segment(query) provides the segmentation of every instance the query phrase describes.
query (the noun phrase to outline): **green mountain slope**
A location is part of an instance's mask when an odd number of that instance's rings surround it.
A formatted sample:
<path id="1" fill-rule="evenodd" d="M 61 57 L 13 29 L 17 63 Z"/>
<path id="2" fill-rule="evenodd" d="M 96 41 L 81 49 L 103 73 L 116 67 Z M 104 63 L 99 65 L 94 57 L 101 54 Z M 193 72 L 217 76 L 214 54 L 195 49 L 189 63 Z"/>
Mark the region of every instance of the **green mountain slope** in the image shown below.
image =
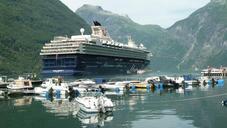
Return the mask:
<path id="1" fill-rule="evenodd" d="M 7 74 L 11 75 L 14 74 L 18 74 L 26 72 L 33 72 L 35 71 L 40 72 L 41 62 L 39 54 L 41 48 L 44 43 L 52 39 L 53 36 L 66 35 L 79 34 L 80 27 L 84 27 L 89 33 L 89 27 L 86 22 L 70 10 L 63 4 L 58 0 L 1 0 L 0 3 L 0 74 Z"/>
<path id="2" fill-rule="evenodd" d="M 196 67 L 200 68 L 204 68 L 209 65 L 212 66 L 222 66 L 220 65 L 226 66 L 227 64 L 227 7 L 227 0 L 212 0 L 209 4 L 193 13 L 187 19 L 177 22 L 167 30 L 177 38 L 181 40 L 188 49 L 185 53 L 183 58 L 181 59 L 181 63 L 179 63 L 179 67 L 184 68 L 192 68 Z"/>
<path id="3" fill-rule="evenodd" d="M 159 70 L 166 71 L 166 70 L 170 71 L 170 70 L 174 71 L 176 70 L 176 66 L 180 61 L 179 57 L 180 58 L 182 58 L 182 53 L 184 53 L 185 49 L 184 45 L 179 43 L 175 38 L 164 29 L 159 26 L 155 25 L 142 25 L 138 24 L 133 21 L 127 16 L 122 16 L 102 9 L 100 6 L 84 5 L 76 11 L 76 14 L 80 15 L 83 19 L 87 21 L 87 23 L 92 24 L 92 22 L 97 20 L 98 21 L 104 26 L 108 29 L 110 36 L 115 40 L 123 42 L 127 42 L 128 35 L 129 36 L 131 36 L 134 41 L 138 43 L 142 43 L 153 53 L 153 57 L 151 62 L 151 66 L 152 70 Z M 177 48 L 177 52 L 175 51 Z"/>

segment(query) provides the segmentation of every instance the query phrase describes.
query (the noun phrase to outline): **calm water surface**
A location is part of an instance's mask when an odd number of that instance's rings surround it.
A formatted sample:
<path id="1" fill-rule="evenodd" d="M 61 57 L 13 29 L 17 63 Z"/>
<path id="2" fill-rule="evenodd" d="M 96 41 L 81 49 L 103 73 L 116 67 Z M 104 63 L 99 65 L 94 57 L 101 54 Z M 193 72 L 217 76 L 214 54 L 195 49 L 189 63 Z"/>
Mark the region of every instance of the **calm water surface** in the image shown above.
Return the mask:
<path id="1" fill-rule="evenodd" d="M 139 90 L 133 92 L 129 92 L 122 95 L 120 94 L 107 96 L 112 99 L 115 105 L 115 110 L 113 113 L 105 114 L 91 114 L 89 115 L 78 111 L 78 104 L 72 100 L 64 99 L 60 100 L 55 98 L 51 101 L 41 97 L 35 96 L 30 96 L 13 98 L 9 98 L 0 97 L 0 122 L 1 128 L 66 128 L 89 127 L 127 128 L 145 128 L 149 127 L 154 128 L 197 128 L 222 128 L 226 127 L 227 115 L 227 107 L 223 107 L 221 104 L 221 100 L 227 99 L 227 85 L 225 79 L 225 85 L 221 87 L 202 87 L 194 88 L 193 91 L 182 94 L 176 93 L 176 90 L 166 90 L 162 91 L 158 90 L 153 91 Z"/>

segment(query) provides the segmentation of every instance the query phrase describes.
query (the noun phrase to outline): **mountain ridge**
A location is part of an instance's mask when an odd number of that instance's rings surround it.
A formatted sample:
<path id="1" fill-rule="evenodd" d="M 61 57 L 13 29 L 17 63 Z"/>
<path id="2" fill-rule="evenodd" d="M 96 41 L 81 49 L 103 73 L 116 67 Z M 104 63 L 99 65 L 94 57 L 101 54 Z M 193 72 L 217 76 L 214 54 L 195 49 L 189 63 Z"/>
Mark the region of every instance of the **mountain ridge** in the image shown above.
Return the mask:
<path id="1" fill-rule="evenodd" d="M 160 61 L 151 66 L 155 68 L 155 69 L 168 70 L 166 67 L 170 67 L 175 70 L 189 70 L 200 69 L 204 68 L 209 65 L 215 66 L 226 65 L 225 60 L 227 54 L 225 49 L 227 42 L 227 37 L 225 24 L 227 23 L 226 16 L 227 18 L 225 7 L 226 9 L 226 0 L 212 0 L 210 3 L 194 12 L 188 17 L 182 20 L 178 21 L 173 25 L 166 29 L 153 25 L 141 25 L 132 21 L 129 17 L 129 20 L 122 16 L 105 10 L 101 6 L 92 7 L 89 5 L 83 6 L 75 12 L 82 17 L 86 21 L 90 24 L 92 23 L 92 20 L 96 20 L 101 21 L 105 27 L 107 27 L 114 39 L 122 41 L 126 40 L 118 37 L 122 35 L 122 30 L 124 33 L 131 34 L 125 30 L 119 29 L 119 27 L 126 29 L 132 33 L 134 32 L 133 38 L 137 41 L 145 42 L 145 46 L 154 53 L 153 61 Z M 170 64 L 162 64 L 164 63 L 168 63 L 168 61 L 175 61 Z M 97 8 L 100 10 L 97 12 L 91 9 Z M 114 24 L 118 24 L 120 26 L 114 26 Z M 106 12 L 109 15 L 105 15 Z M 139 38 L 140 35 L 143 38 Z"/>
<path id="2" fill-rule="evenodd" d="M 226 0 L 213 0 L 205 6 L 199 9 L 193 13 L 187 18 L 183 20 L 177 22 L 167 30 L 177 38 L 183 40 L 184 43 L 189 49 L 185 54 L 178 66 L 189 67 L 187 66 L 203 68 L 209 65 L 216 66 L 218 67 L 222 65 L 226 65 L 226 61 L 223 61 L 227 59 L 227 54 L 226 50 L 227 42 L 227 7 Z"/>
<path id="3" fill-rule="evenodd" d="M 131 36 L 134 41 L 135 39 L 135 42 L 142 43 L 151 51 L 154 56 L 153 57 L 151 63 L 151 68 L 154 70 L 160 70 L 158 69 L 175 71 L 176 69 L 176 64 L 179 63 L 178 57 L 181 57 L 181 53 L 184 48 L 183 46 L 179 45 L 178 44 L 176 39 L 164 29 L 161 27 L 157 25 L 141 25 L 135 22 L 128 17 L 124 16 L 104 10 L 102 7 L 98 6 L 88 5 L 84 5 L 76 11 L 76 15 L 77 14 L 83 18 L 88 24 L 92 25 L 92 22 L 95 20 L 99 21 L 102 25 L 106 27 L 109 32 L 111 36 L 114 40 L 123 42 L 127 42 L 127 36 Z M 173 49 L 178 47 L 179 51 L 180 52 L 174 52 Z M 170 65 L 174 68 L 169 69 L 169 67 L 165 65 L 167 64 Z M 168 43 L 171 43 L 172 45 L 168 45 Z"/>

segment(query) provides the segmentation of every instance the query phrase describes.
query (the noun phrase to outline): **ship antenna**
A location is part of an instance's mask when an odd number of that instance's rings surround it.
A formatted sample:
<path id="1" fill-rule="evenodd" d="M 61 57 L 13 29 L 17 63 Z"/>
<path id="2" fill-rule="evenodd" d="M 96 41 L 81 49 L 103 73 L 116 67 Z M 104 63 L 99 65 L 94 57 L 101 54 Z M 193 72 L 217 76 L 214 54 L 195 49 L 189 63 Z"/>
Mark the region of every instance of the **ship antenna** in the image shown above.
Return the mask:
<path id="1" fill-rule="evenodd" d="M 83 28 L 80 29 L 81 35 L 85 35 L 84 34 L 85 29 Z"/>
<path id="2" fill-rule="evenodd" d="M 132 40 L 131 36 L 128 36 L 128 41 L 132 41 Z"/>

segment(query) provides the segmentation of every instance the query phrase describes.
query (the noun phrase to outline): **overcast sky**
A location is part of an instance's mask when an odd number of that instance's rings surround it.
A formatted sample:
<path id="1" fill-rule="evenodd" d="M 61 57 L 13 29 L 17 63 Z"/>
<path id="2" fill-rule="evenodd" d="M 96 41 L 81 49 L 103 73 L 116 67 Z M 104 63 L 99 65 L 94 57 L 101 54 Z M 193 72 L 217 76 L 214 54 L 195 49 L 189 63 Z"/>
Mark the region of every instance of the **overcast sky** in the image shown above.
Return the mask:
<path id="1" fill-rule="evenodd" d="M 80 7 L 84 4 L 98 5 L 103 7 L 103 9 L 111 11 L 122 15 L 126 15 L 126 14 L 133 20 L 138 23 L 143 24 L 157 24 L 165 28 L 169 27 L 177 21 L 185 18 L 189 16 L 191 13 L 207 4 L 210 0 L 60 0 L 64 3 L 71 9 L 74 11 Z"/>

